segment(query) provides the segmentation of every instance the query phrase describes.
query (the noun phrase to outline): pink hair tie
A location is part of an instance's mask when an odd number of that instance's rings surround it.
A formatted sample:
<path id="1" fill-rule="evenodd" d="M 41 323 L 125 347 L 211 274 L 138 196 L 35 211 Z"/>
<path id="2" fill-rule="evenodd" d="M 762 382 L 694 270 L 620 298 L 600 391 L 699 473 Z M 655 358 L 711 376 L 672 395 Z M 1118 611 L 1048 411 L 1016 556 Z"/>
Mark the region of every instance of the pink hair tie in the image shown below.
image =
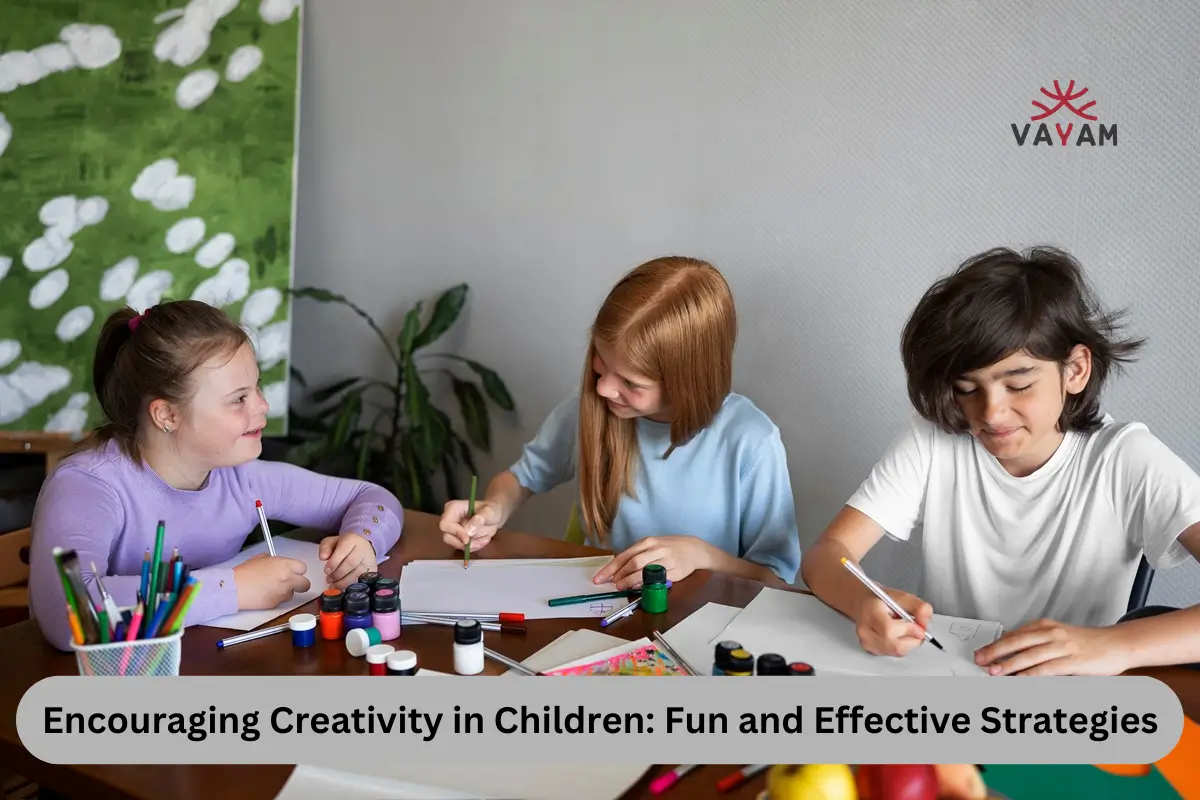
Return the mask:
<path id="1" fill-rule="evenodd" d="M 138 314 L 134 317 L 130 319 L 128 325 L 131 332 L 136 330 L 147 313 L 145 312 Z"/>

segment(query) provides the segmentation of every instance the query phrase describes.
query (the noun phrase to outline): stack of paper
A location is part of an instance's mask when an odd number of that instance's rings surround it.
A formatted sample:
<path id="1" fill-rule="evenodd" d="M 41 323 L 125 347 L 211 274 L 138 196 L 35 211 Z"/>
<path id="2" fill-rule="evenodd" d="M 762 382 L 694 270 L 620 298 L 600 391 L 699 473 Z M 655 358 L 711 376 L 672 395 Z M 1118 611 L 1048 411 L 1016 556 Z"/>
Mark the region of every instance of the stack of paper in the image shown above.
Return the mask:
<path id="1" fill-rule="evenodd" d="M 474 560 L 466 569 L 460 560 L 414 561 L 404 566 L 400 581 L 402 609 L 406 613 L 523 613 L 527 619 L 604 617 L 623 604 L 619 598 L 553 607 L 548 604 L 551 598 L 611 592 L 616 590 L 615 583 L 595 584 L 592 580 L 596 572 L 612 560 L 612 556 L 604 556 L 563 559 L 530 559 Z"/>
<path id="2" fill-rule="evenodd" d="M 806 662 L 814 667 L 818 677 L 823 674 L 888 676 L 925 675 L 988 676 L 985 670 L 974 663 L 974 651 L 996 640 L 1003 631 L 1001 624 L 934 614 L 929 631 L 945 647 L 943 652 L 927 642 L 901 658 L 871 655 L 862 649 L 853 622 L 812 595 L 764 588 L 750 604 L 733 618 L 725 628 L 710 641 L 710 650 L 721 639 L 737 642 L 756 656 L 766 653 L 779 653 L 789 662 Z"/>

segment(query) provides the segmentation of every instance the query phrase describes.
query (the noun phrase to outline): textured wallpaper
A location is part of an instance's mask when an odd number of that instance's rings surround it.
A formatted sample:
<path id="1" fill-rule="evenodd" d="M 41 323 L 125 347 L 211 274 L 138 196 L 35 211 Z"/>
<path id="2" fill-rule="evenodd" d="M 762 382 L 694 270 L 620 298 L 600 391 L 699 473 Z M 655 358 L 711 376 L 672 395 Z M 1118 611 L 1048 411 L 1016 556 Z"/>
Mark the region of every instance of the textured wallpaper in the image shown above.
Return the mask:
<path id="1" fill-rule="evenodd" d="M 1200 300 L 1200 171 L 1195 138 L 1200 128 L 1200 7 L 1184 2 L 820 2 L 711 0 L 398 3 L 360 0 L 337 11 L 312 3 L 304 50 L 297 282 L 330 285 L 396 324 L 407 304 L 463 279 L 473 288 L 462 327 L 448 341 L 498 369 L 514 390 L 519 414 L 497 422 L 491 470 L 507 467 L 547 413 L 578 380 L 587 322 L 620 272 L 669 251 L 710 258 L 735 286 L 742 327 L 736 362 L 736 385 L 777 420 L 787 446 L 804 542 L 811 542 L 860 482 L 908 413 L 898 346 L 901 326 L 922 291 L 966 256 L 995 245 L 1066 247 L 1081 259 L 1107 304 L 1129 306 L 1134 330 L 1151 340 L 1142 360 L 1110 386 L 1105 409 L 1119 419 L 1142 421 L 1195 468 L 1200 468 L 1195 406 L 1200 387 L 1194 324 Z M 297 304 L 294 354 L 302 371 L 330 375 L 379 367 L 368 333 L 335 311 Z M 887 541 L 866 562 L 884 580 L 913 589 L 920 576 L 910 549 Z M 564 529 L 571 488 L 531 502 L 514 524 L 557 536 Z M 1194 563 L 1157 576 L 1152 601 L 1200 603 L 1200 571 Z"/>

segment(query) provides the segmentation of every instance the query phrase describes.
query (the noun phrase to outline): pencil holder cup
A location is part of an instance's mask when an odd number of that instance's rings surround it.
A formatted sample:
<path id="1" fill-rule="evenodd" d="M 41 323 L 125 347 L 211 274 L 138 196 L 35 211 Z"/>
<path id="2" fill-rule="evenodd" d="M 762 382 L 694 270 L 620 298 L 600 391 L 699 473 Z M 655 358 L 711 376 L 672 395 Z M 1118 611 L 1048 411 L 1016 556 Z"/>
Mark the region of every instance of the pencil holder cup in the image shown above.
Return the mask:
<path id="1" fill-rule="evenodd" d="M 127 676 L 136 677 L 159 676 L 178 676 L 181 657 L 183 629 L 171 635 L 150 639 L 86 645 L 73 644 L 80 675 L 89 676 Z"/>

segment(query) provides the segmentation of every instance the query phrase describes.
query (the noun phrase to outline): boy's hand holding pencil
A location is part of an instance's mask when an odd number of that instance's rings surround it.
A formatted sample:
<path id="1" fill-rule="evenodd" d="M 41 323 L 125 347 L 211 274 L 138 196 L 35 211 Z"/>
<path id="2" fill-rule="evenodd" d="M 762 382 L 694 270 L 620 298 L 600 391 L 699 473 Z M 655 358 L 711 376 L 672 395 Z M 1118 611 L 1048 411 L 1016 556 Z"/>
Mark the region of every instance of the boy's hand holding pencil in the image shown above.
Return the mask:
<path id="1" fill-rule="evenodd" d="M 856 620 L 856 631 L 863 649 L 874 655 L 902 657 L 929 640 L 941 650 L 941 645 L 927 633 L 933 614 L 932 606 L 914 595 L 896 589 L 884 588 L 867 577 L 857 565 L 843 557 L 843 566 L 874 595 L 865 598 L 860 605 Z M 887 595 L 889 603 L 879 597 L 880 592 Z"/>

